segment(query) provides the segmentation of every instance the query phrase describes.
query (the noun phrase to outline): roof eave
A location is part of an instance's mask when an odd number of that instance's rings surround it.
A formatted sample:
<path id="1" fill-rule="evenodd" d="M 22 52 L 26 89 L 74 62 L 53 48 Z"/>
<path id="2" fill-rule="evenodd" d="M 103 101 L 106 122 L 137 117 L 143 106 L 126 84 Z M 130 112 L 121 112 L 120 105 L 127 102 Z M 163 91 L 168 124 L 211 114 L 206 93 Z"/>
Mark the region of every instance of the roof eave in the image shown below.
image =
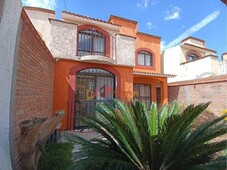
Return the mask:
<path id="1" fill-rule="evenodd" d="M 108 29 L 116 31 L 120 31 L 119 30 L 121 26 L 111 24 L 111 23 L 99 21 L 94 19 L 90 19 L 85 17 L 82 17 L 71 14 L 68 13 L 63 11 L 62 14 L 62 19 L 72 22 L 74 22 L 78 24 L 88 24 L 95 25 Z"/>
<path id="2" fill-rule="evenodd" d="M 143 73 L 133 72 L 133 75 L 140 75 L 144 76 L 157 77 L 168 77 L 166 78 L 176 77 L 176 75 L 166 74 L 157 74 L 147 73 Z"/>

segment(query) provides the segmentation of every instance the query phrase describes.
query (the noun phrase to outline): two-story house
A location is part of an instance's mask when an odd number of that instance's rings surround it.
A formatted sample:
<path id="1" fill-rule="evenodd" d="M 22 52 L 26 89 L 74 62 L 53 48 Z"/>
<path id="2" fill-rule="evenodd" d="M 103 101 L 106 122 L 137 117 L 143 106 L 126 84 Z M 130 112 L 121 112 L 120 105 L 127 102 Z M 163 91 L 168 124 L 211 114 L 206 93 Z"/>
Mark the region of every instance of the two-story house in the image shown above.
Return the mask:
<path id="1" fill-rule="evenodd" d="M 138 31 L 138 22 L 116 16 L 110 16 L 109 20 L 105 21 L 64 11 L 63 11 L 61 20 L 56 19 L 54 11 L 38 8 L 26 7 L 25 9 L 27 14 L 55 59 L 54 82 L 53 110 L 63 109 L 67 112 L 62 121 L 62 129 L 76 129 L 84 126 L 80 120 L 80 116 L 95 114 L 95 108 L 96 104 L 104 101 L 111 104 L 114 98 L 122 101 L 141 100 L 149 105 L 153 101 L 163 104 L 168 102 L 167 81 L 168 75 L 161 74 L 160 37 L 143 33 Z"/>
<path id="2" fill-rule="evenodd" d="M 182 40 L 180 44 L 171 48 L 166 49 L 162 54 L 162 60 L 163 62 L 162 67 L 164 73 L 168 73 L 176 75 L 176 77 L 172 77 L 168 79 L 168 82 L 172 82 L 188 80 L 196 79 L 201 78 L 223 74 L 226 74 L 225 70 L 225 66 L 224 62 L 220 61 L 219 61 L 217 56 L 216 51 L 206 48 L 206 42 L 203 40 L 193 37 L 189 37 L 183 40 Z"/>

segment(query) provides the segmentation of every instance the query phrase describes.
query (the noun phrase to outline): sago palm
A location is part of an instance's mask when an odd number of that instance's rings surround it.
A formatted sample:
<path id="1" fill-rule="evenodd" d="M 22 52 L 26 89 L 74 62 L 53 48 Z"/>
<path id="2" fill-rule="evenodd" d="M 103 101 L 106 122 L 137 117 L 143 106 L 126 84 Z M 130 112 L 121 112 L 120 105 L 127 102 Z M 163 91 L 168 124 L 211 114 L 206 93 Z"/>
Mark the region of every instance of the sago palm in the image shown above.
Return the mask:
<path id="1" fill-rule="evenodd" d="M 79 144 L 82 147 L 74 153 L 74 167 L 77 169 L 112 169 L 116 170 L 125 169 L 134 170 L 132 169 L 147 170 L 178 170 L 187 169 L 191 170 L 216 169 L 220 170 L 225 168 L 225 156 L 218 153 L 226 148 L 226 140 L 218 141 L 214 142 L 214 139 L 226 134 L 224 116 L 203 124 L 195 130 L 191 130 L 195 118 L 205 110 L 209 104 L 200 104 L 196 106 L 191 105 L 182 111 L 178 104 L 169 105 L 165 105 L 159 110 L 156 103 L 152 103 L 150 109 L 147 110 L 145 104 L 138 102 L 132 103 L 129 105 L 116 101 L 113 106 L 106 104 L 102 104 L 97 107 L 97 117 L 86 117 L 82 120 L 102 136 L 99 138 L 94 138 L 89 141 L 78 136 L 70 136 L 69 138 Z"/>

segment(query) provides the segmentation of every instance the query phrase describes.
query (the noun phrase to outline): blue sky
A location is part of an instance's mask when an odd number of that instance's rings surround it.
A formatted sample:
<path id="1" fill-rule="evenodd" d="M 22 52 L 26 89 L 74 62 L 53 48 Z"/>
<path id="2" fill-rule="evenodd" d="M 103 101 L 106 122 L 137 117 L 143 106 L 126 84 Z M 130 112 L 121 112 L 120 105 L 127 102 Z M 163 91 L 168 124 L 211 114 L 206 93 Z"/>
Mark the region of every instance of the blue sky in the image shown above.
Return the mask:
<path id="1" fill-rule="evenodd" d="M 227 7 L 219 0 L 146 0 L 22 0 L 23 5 L 41 7 L 55 10 L 59 19 L 60 19 L 60 12 L 64 10 L 104 20 L 108 20 L 110 15 L 114 15 L 138 21 L 139 25 L 139 31 L 159 36 L 161 37 L 163 47 L 166 48 L 177 45 L 183 39 L 189 36 L 193 36 L 202 39 L 206 41 L 207 48 L 209 48 L 217 51 L 217 55 L 220 57 L 222 53 L 227 52 L 227 11 Z"/>

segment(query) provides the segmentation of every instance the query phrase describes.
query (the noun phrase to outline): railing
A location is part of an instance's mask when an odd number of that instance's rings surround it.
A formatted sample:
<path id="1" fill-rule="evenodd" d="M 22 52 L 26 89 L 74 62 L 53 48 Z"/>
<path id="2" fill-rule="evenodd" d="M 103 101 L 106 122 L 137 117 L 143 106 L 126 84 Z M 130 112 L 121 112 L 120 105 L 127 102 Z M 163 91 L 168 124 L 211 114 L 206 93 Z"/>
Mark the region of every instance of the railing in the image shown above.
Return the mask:
<path id="1" fill-rule="evenodd" d="M 113 100 L 109 99 L 111 100 L 84 100 L 76 101 L 75 104 L 75 129 L 80 129 L 82 131 L 87 128 L 85 124 L 81 121 L 81 117 L 88 116 L 96 116 L 96 109 L 97 105 L 102 103 L 106 103 L 110 105 L 113 105 Z"/>
<path id="2" fill-rule="evenodd" d="M 114 104 L 114 100 L 119 100 L 126 103 L 137 101 L 141 101 L 147 104 L 147 106 L 149 106 L 151 102 L 151 99 L 148 97 L 143 97 L 141 98 L 133 98 L 135 99 L 129 98 L 114 99 L 96 100 L 83 100 L 72 102 L 68 102 L 68 115 L 70 115 L 72 116 L 67 119 L 71 121 L 67 123 L 69 123 L 72 121 L 73 121 L 74 127 L 74 129 L 79 131 L 80 132 L 87 132 L 91 131 L 84 123 L 81 119 L 82 117 L 87 116 L 96 116 L 96 109 L 98 105 L 98 104 L 105 103 L 106 103 L 113 106 Z"/>
<path id="3" fill-rule="evenodd" d="M 227 74 L 227 61 L 220 61 L 219 64 L 219 72 L 221 75 L 226 74 Z"/>

